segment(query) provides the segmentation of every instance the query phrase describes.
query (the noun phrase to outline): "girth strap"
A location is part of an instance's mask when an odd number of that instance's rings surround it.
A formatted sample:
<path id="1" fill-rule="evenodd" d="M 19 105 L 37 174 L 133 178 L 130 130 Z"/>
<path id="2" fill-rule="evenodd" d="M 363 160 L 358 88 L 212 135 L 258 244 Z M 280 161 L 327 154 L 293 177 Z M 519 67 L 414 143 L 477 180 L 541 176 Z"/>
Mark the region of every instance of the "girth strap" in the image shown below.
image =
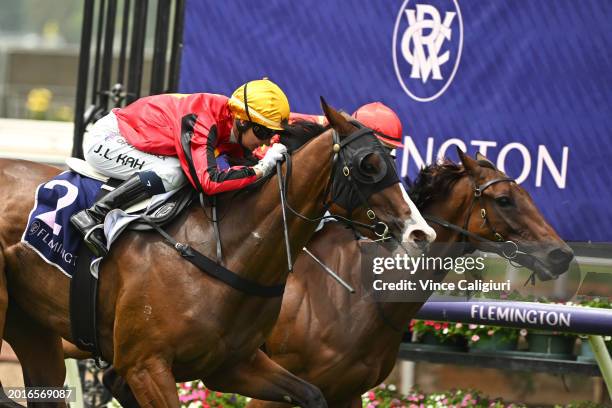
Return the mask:
<path id="1" fill-rule="evenodd" d="M 105 367 L 105 363 L 102 359 L 102 354 L 99 342 L 97 326 L 98 292 L 98 279 L 91 274 L 90 270 L 90 266 L 93 255 L 86 245 L 82 243 L 78 253 L 76 270 L 70 282 L 70 288 L 69 305 L 71 336 L 74 343 L 79 349 L 92 353 L 98 367 Z M 108 193 L 108 190 L 101 188 L 95 200 L 99 200 Z M 121 180 L 111 179 L 106 184 L 116 187 L 121 184 Z"/>
<path id="2" fill-rule="evenodd" d="M 144 216 L 143 221 L 149 223 L 167 242 L 171 244 L 176 251 L 185 259 L 209 275 L 237 290 L 249 295 L 269 298 L 282 296 L 285 288 L 285 284 L 269 286 L 264 286 L 254 281 L 242 277 L 215 262 L 188 245 L 177 241 L 160 227 L 150 221 Z"/>

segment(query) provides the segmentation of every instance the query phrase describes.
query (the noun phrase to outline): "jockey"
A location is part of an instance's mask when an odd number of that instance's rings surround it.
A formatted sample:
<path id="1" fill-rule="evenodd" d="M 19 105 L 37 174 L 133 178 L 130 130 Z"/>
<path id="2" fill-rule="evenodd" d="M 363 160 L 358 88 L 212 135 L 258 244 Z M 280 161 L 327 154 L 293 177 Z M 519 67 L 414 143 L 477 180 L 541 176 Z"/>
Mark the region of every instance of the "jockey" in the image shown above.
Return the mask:
<path id="1" fill-rule="evenodd" d="M 373 130 L 380 142 L 394 153 L 395 148 L 403 148 L 402 139 L 402 125 L 400 120 L 396 113 L 390 108 L 380 102 L 374 102 L 361 106 L 351 116 L 365 126 Z M 300 120 L 315 122 L 323 126 L 328 126 L 326 117 L 322 115 L 313 115 L 297 113 L 291 113 L 289 119 L 291 123 Z M 262 158 L 270 147 L 268 146 L 262 146 L 253 152 L 256 157 Z M 270 142 L 276 143 L 279 139 L 276 135 Z"/>
<path id="2" fill-rule="evenodd" d="M 96 256 L 106 255 L 106 240 L 101 226 L 107 213 L 114 208 L 124 209 L 151 196 L 180 188 L 188 181 L 205 194 L 210 195 L 242 188 L 271 173 L 287 148 L 276 142 L 254 166 L 235 166 L 224 169 L 218 168 L 216 157 L 221 154 L 234 158 L 247 157 L 260 145 L 269 143 L 274 134 L 282 130 L 289 117 L 290 109 L 286 95 L 276 84 L 266 78 L 246 83 L 237 89 L 230 98 L 215 94 L 166 94 L 144 97 L 123 108 L 116 108 L 93 125 L 84 146 L 86 161 L 102 174 L 125 181 L 89 208 L 72 216 L 71 222 L 85 237 L 85 241 Z M 192 177 L 182 140 L 186 137 L 191 139 L 190 153 L 197 180 Z"/>

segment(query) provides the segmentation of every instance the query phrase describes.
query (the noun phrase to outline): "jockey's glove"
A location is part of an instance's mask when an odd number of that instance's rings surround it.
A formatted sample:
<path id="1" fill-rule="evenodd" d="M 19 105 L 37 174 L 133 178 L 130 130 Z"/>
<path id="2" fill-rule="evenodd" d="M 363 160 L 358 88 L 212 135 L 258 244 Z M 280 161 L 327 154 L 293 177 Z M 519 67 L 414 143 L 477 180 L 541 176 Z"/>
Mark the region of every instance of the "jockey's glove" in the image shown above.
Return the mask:
<path id="1" fill-rule="evenodd" d="M 268 175 L 274 171 L 277 162 L 283 160 L 283 154 L 287 152 L 287 147 L 280 143 L 274 143 L 268 150 L 265 155 L 253 168 L 260 171 L 264 177 Z"/>

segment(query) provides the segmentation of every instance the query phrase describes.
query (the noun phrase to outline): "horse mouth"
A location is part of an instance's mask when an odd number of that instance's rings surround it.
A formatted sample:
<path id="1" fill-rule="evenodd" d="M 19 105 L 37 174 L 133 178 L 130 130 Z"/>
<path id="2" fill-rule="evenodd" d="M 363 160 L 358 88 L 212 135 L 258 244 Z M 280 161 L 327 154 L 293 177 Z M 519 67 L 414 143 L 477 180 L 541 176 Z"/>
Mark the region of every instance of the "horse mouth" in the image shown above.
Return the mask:
<path id="1" fill-rule="evenodd" d="M 549 266 L 544 262 L 537 258 L 535 258 L 535 261 L 531 269 L 535 272 L 539 280 L 544 282 L 545 281 L 556 280 L 559 276 L 559 274 L 555 274 Z"/>
<path id="2" fill-rule="evenodd" d="M 568 271 L 570 266 L 570 262 L 564 263 L 562 264 L 552 265 L 547 262 L 542 260 L 538 257 L 534 257 L 534 262 L 530 268 L 536 275 L 540 281 L 546 281 L 555 280 Z"/>

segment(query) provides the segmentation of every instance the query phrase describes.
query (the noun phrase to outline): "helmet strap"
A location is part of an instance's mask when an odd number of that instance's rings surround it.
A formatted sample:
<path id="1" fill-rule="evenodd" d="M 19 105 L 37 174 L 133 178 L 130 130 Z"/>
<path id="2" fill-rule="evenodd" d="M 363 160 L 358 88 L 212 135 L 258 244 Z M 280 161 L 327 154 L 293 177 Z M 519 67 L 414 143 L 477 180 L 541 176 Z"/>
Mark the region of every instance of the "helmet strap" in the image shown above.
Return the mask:
<path id="1" fill-rule="evenodd" d="M 250 116 L 249 109 L 249 107 L 247 97 L 247 87 L 249 82 L 246 82 L 244 86 L 244 91 L 243 96 L 245 108 L 245 112 L 249 121 L 249 122 L 253 122 Z"/>
<path id="2" fill-rule="evenodd" d="M 238 143 L 241 147 L 245 148 L 242 143 L 244 133 L 251 127 L 250 124 L 243 124 L 241 120 L 236 120 L 236 124 L 237 138 Z M 248 122 L 246 123 L 251 123 L 249 122 Z"/>

